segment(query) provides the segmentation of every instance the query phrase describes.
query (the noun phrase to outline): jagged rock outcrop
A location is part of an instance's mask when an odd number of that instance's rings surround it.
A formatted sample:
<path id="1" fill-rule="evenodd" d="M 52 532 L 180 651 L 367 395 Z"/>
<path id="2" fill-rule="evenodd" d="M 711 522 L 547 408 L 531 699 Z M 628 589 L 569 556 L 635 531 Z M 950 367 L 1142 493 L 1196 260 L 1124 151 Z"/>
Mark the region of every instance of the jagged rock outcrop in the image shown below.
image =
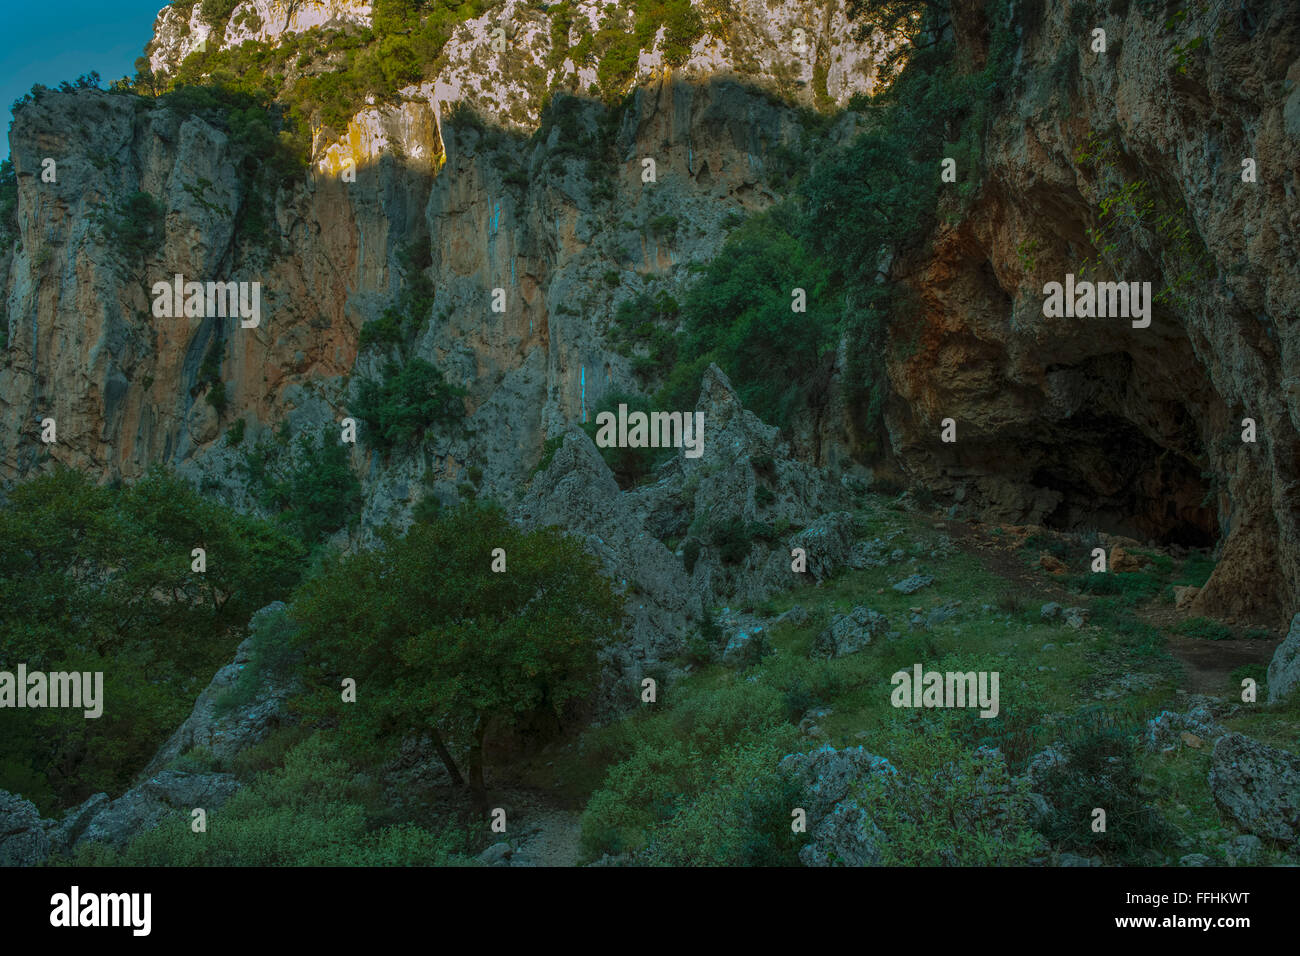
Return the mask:
<path id="1" fill-rule="evenodd" d="M 799 857 L 805 866 L 872 866 L 881 864 L 880 848 L 886 837 L 872 821 L 868 812 L 856 799 L 855 790 L 867 777 L 880 774 L 892 776 L 898 772 L 888 760 L 871 754 L 861 747 L 838 750 L 827 744 L 816 751 L 788 755 L 780 761 L 780 769 L 798 782 L 802 788 L 809 842 L 799 850 Z"/>
<path id="2" fill-rule="evenodd" d="M 161 747 L 141 774 L 142 779 L 151 777 L 191 750 L 201 748 L 217 766 L 228 766 L 234 756 L 265 739 L 272 731 L 291 720 L 286 705 L 287 699 L 300 688 L 296 676 L 285 677 L 266 669 L 257 670 L 254 648 L 259 641 L 285 642 L 293 627 L 285 618 L 286 604 L 276 601 L 256 612 L 249 621 L 249 635 L 237 648 L 232 662 L 218 671 L 198 698 L 190 715 Z M 234 705 L 228 703 L 241 681 L 251 684 Z"/>
<path id="3" fill-rule="evenodd" d="M 150 777 L 95 813 L 75 840 L 75 844 L 90 842 L 104 843 L 119 848 L 141 833 L 155 828 L 168 817 L 180 816 L 189 821 L 194 809 L 203 809 L 207 814 L 220 808 L 240 787 L 232 773 L 195 773 L 165 770 Z"/>

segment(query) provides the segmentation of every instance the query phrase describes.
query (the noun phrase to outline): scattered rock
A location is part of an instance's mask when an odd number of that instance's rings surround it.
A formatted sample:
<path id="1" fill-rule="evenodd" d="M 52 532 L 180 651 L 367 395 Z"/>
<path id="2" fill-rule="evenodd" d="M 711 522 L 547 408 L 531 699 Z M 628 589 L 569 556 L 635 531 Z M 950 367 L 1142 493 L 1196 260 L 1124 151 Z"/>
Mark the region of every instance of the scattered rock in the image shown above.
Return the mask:
<path id="1" fill-rule="evenodd" d="M 1141 571 L 1142 566 L 1137 556 L 1131 554 L 1122 547 L 1112 547 L 1110 554 L 1110 571 L 1117 573 L 1132 573 Z"/>
<path id="2" fill-rule="evenodd" d="M 1230 865 L 1234 866 L 1253 865 L 1257 863 L 1262 851 L 1262 842 L 1255 835 L 1238 835 L 1228 842 L 1222 845 L 1221 849 Z"/>
<path id="3" fill-rule="evenodd" d="M 1190 867 L 1199 867 L 1212 866 L 1213 862 L 1208 856 L 1198 853 L 1193 853 L 1182 856 L 1179 861 L 1179 866 Z"/>
<path id="4" fill-rule="evenodd" d="M 1070 627 L 1076 629 L 1080 629 L 1086 625 L 1090 617 L 1090 610 L 1080 607 L 1066 608 L 1063 612 L 1064 622 Z"/>
<path id="5" fill-rule="evenodd" d="M 1053 602 L 1049 602 L 1042 605 L 1040 609 L 1040 618 L 1045 621 L 1055 621 L 1060 619 L 1063 609 L 1061 605 Z"/>
<path id="6" fill-rule="evenodd" d="M 1286 844 L 1295 844 L 1300 833 L 1300 757 L 1237 733 L 1227 733 L 1220 737 L 1213 750 L 1209 784 L 1216 801 L 1233 816 L 1242 827 L 1252 832 Z"/>
<path id="7" fill-rule="evenodd" d="M 884 615 L 862 606 L 856 606 L 847 614 L 836 615 L 827 628 L 820 633 L 814 642 L 811 657 L 837 658 L 857 652 L 868 645 L 872 639 L 888 630 L 888 621 Z"/>
<path id="8" fill-rule="evenodd" d="M 1207 740 L 1215 740 L 1227 732 L 1215 720 L 1208 703 L 1199 701 L 1194 697 L 1193 704 L 1186 713 L 1181 713 L 1165 710 L 1147 722 L 1144 738 L 1146 750 L 1168 752 L 1176 749 L 1179 742 L 1198 748 Z"/>
<path id="9" fill-rule="evenodd" d="M 935 579 L 930 575 L 914 574 L 893 585 L 893 590 L 908 595 L 915 593 L 920 590 L 933 584 Z"/>
<path id="10" fill-rule="evenodd" d="M 508 842 L 498 842 L 488 847 L 478 855 L 477 860 L 486 866 L 507 867 L 511 865 L 511 859 L 514 855 L 514 848 Z"/>
<path id="11" fill-rule="evenodd" d="M 962 602 L 959 600 L 948 602 L 926 614 L 925 623 L 926 628 L 933 628 L 956 617 Z"/>
<path id="12" fill-rule="evenodd" d="M 1176 609 L 1181 610 L 1185 610 L 1189 608 L 1200 591 L 1200 587 L 1190 586 L 1174 586 L 1173 591 Z"/>

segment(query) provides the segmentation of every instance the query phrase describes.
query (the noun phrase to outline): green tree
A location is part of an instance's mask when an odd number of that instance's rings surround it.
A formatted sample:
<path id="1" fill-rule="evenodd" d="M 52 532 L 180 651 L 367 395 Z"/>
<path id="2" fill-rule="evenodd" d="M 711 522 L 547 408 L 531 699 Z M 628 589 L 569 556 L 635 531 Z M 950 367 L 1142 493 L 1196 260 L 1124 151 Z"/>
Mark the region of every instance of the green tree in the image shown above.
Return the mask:
<path id="1" fill-rule="evenodd" d="M 543 712 L 563 718 L 591 692 L 599 672 L 598 651 L 618 634 L 623 608 L 592 556 L 556 530 L 520 531 L 494 506 L 468 505 L 413 526 L 404 537 L 385 529 L 379 549 L 342 557 L 303 586 L 295 600 L 293 615 L 303 625 L 297 639 L 304 649 L 310 679 L 336 694 L 341 678 L 353 677 L 367 705 L 344 709 L 343 716 L 364 735 L 382 737 L 412 729 L 429 733 L 447 770 L 458 783 L 464 781 L 451 749 L 463 751 L 475 807 L 486 808 L 483 768 L 484 741 L 494 728 L 504 729 Z M 505 550 L 506 572 L 492 571 L 494 548 Z"/>
<path id="2" fill-rule="evenodd" d="M 104 672 L 103 716 L 86 720 L 81 711 L 61 708 L 0 710 L 0 738 L 6 742 L 0 764 L 0 788 L 23 793 L 47 813 L 79 801 L 99 790 L 122 790 L 192 707 L 194 698 L 231 654 L 251 613 L 296 586 L 305 556 L 300 544 L 265 521 L 238 515 L 199 495 L 189 484 L 158 467 L 131 486 L 101 487 L 83 473 L 62 468 L 14 487 L 0 515 L 0 670 L 12 671 L 21 662 L 31 670 Z M 193 548 L 205 549 L 206 572 L 192 571 Z"/>

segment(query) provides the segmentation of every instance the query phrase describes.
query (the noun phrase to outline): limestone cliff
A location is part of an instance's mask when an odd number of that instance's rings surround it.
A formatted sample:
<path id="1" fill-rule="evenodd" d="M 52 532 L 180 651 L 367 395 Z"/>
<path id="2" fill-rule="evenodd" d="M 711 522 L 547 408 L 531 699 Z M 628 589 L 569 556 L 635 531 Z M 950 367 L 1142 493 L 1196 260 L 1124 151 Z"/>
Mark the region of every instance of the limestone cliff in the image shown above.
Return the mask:
<path id="1" fill-rule="evenodd" d="M 250 187 L 241 146 L 207 120 L 111 93 L 49 93 L 17 110 L 9 136 L 18 179 L 20 241 L 1 276 L 9 329 L 0 376 L 0 480 L 20 479 L 51 459 L 128 479 L 162 460 L 249 506 L 229 429 L 243 421 L 249 443 L 281 426 L 303 435 L 346 417 L 359 378 L 375 375 L 389 355 L 358 340 L 402 288 L 401 252 L 413 244 L 424 253 L 436 303 L 412 350 L 466 390 L 467 433 L 434 436 L 414 453 L 352 452 L 367 498 L 355 540 L 387 520 L 404 520 L 423 490 L 452 501 L 474 467 L 485 495 L 520 502 L 545 441 L 585 418 L 604 394 L 636 386 L 630 362 L 609 343 L 608 326 L 615 307 L 636 292 L 679 291 L 722 244 L 729 215 L 757 211 L 779 198 L 776 157 L 802 143 L 798 103 L 830 109 L 873 87 L 888 38 L 856 38 L 837 2 L 741 0 L 700 6 L 705 29 L 681 64 L 667 64 L 661 34 L 639 55 L 611 136 L 612 173 L 592 179 L 587 160 L 557 125 L 536 135 L 546 100 L 576 93 L 575 129 L 595 137 L 603 108 L 588 99 L 595 72 L 556 51 L 605 23 L 606 4 L 575 2 L 575 18 L 560 30 L 540 6 L 508 0 L 455 27 L 430 78 L 359 110 L 343 128 L 314 127 L 309 176 L 265 196 Z M 1198 599 L 1205 611 L 1278 616 L 1300 604 L 1300 381 L 1297 377 L 1296 144 L 1300 131 L 1296 20 L 1281 3 L 1211 4 L 1176 17 L 1149 2 L 1028 2 L 1009 7 L 1017 41 L 1011 74 L 993 102 L 973 204 L 937 229 L 925 249 L 893 264 L 891 276 L 912 286 L 922 307 L 889 359 L 888 433 L 895 465 L 969 514 L 1222 548 L 1219 568 Z M 202 43 L 219 48 L 367 28 L 371 6 L 347 1 L 245 0 L 220 25 L 203 22 L 199 4 L 175 4 L 160 13 L 147 53 L 153 71 L 172 72 Z M 1113 319 L 1044 318 L 1042 287 L 1094 262 L 1104 277 L 1151 281 L 1161 294 L 1148 329 Z M 157 319 L 149 312 L 151 283 L 174 276 L 261 282 L 264 319 L 255 330 L 217 319 Z M 112 246 L 96 223 L 98 210 L 139 191 L 162 202 L 161 241 L 144 257 Z M 844 402 L 832 402 L 837 419 L 796 422 L 792 454 L 853 469 Z M 984 3 L 955 3 L 952 28 L 969 65 L 988 55 Z M 268 208 L 269 241 L 249 242 L 239 225 L 255 203 Z M 211 403 L 211 362 L 217 361 L 226 403 Z M 957 444 L 939 441 L 941 419 L 957 420 Z M 58 422 L 57 444 L 37 440 L 45 417 Z M 1258 422 L 1257 444 L 1239 441 L 1244 417 Z M 642 158 L 656 159 L 657 183 L 641 182 Z M 649 227 L 667 214 L 680 225 L 670 236 Z M 1244 158 L 1256 160 L 1258 182 L 1241 181 Z M 41 180 L 43 159 L 57 160 L 57 182 Z M 1091 50 L 1094 27 L 1109 37 L 1105 54 Z M 795 29 L 807 31 L 804 56 L 790 48 Z M 496 288 L 505 290 L 505 313 L 489 308 Z"/>

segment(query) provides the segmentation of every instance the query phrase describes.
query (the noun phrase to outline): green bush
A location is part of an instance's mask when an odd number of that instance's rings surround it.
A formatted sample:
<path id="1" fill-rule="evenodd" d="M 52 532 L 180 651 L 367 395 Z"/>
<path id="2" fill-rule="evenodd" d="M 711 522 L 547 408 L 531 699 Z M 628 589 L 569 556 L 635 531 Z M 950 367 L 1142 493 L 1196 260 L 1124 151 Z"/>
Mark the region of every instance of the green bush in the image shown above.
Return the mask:
<path id="1" fill-rule="evenodd" d="M 1097 708 L 1087 708 L 1059 727 L 1069 760 L 1048 770 L 1039 786 L 1041 792 L 1055 812 L 1042 826 L 1042 832 L 1053 844 L 1064 849 L 1096 851 L 1123 861 L 1140 859 L 1143 849 L 1165 847 L 1174 835 L 1153 804 L 1153 794 L 1144 789 L 1138 762 L 1139 743 L 1135 735 L 1138 724 L 1130 718 Z M 1094 807 L 1106 810 L 1106 832 L 1094 832 L 1092 825 Z"/>
<path id="2" fill-rule="evenodd" d="M 872 774 L 860 789 L 859 802 L 886 837 L 880 844 L 884 866 L 995 866 L 1024 865 L 1046 850 L 1043 840 L 1030 826 L 1030 807 L 1027 783 L 1012 778 L 1003 759 L 993 751 L 970 751 L 961 743 L 943 734 L 918 734 L 896 738 L 903 746 L 890 754 L 908 770 L 895 775 Z"/>
<path id="3" fill-rule="evenodd" d="M 1183 621 L 1176 625 L 1175 630 L 1182 634 L 1199 639 L 1219 641 L 1234 639 L 1234 634 L 1231 628 L 1223 624 L 1204 618 L 1192 618 Z"/>
<path id="4" fill-rule="evenodd" d="M 364 425 L 363 438 L 371 447 L 387 451 L 400 446 L 410 445 L 430 427 L 453 428 L 459 426 L 464 416 L 463 389 L 447 384 L 438 368 L 423 359 L 415 358 L 403 365 L 389 361 L 384 367 L 380 379 L 362 379 L 353 411 Z"/>
<path id="5" fill-rule="evenodd" d="M 207 832 L 192 833 L 188 812 L 178 810 L 157 828 L 139 835 L 121 852 L 99 844 L 83 844 L 67 862 L 73 865 L 152 866 L 351 866 L 474 865 L 470 856 L 471 832 L 451 825 L 435 832 L 409 824 L 375 827 L 372 813 L 380 795 L 365 785 L 336 744 L 319 734 L 297 744 L 286 755 L 283 767 L 263 774 L 209 816 Z"/>
<path id="6" fill-rule="evenodd" d="M 795 731 L 784 718 L 780 693 L 761 684 L 737 684 L 719 688 L 684 689 L 673 708 L 634 725 L 632 752 L 609 770 L 602 787 L 594 793 L 583 815 L 581 842 L 585 858 L 627 851 L 644 852 L 646 862 L 751 865 L 789 861 L 793 847 L 786 837 L 790 832 L 789 806 L 778 806 L 787 796 L 784 783 L 773 776 L 777 760 L 794 745 Z M 712 836 L 705 837 L 710 817 L 722 824 Z"/>
<path id="7" fill-rule="evenodd" d="M 0 606 L 5 607 L 0 633 L 0 670 L 13 670 L 19 661 L 32 670 L 104 672 L 103 716 L 88 721 L 79 710 L 56 708 L 28 710 L 0 709 L 0 739 L 6 741 L 0 763 L 0 788 L 25 794 L 48 816 L 99 791 L 122 792 L 191 709 L 195 698 L 233 652 L 251 612 L 290 591 L 303 571 L 306 550 L 291 536 L 264 521 L 235 514 L 200 495 L 188 483 L 157 467 L 130 486 L 99 487 L 85 474 L 61 468 L 14 487 L 0 511 Z M 191 551 L 197 546 L 206 549 L 206 573 L 193 572 Z"/>
<path id="8" fill-rule="evenodd" d="M 360 509 L 362 496 L 360 482 L 351 468 L 347 447 L 339 442 L 336 428 L 326 426 L 319 437 L 301 436 L 292 452 L 286 448 L 288 442 L 261 440 L 246 451 L 238 467 L 247 476 L 249 489 L 262 507 L 276 513 L 278 521 L 292 529 L 302 541 L 310 545 L 345 526 Z"/>
<path id="9" fill-rule="evenodd" d="M 137 191 L 120 200 L 114 207 L 101 206 L 97 212 L 95 220 L 99 226 L 104 243 L 111 248 L 122 251 L 129 259 L 142 259 L 154 253 L 160 248 L 164 235 L 165 206 L 147 192 Z"/>

